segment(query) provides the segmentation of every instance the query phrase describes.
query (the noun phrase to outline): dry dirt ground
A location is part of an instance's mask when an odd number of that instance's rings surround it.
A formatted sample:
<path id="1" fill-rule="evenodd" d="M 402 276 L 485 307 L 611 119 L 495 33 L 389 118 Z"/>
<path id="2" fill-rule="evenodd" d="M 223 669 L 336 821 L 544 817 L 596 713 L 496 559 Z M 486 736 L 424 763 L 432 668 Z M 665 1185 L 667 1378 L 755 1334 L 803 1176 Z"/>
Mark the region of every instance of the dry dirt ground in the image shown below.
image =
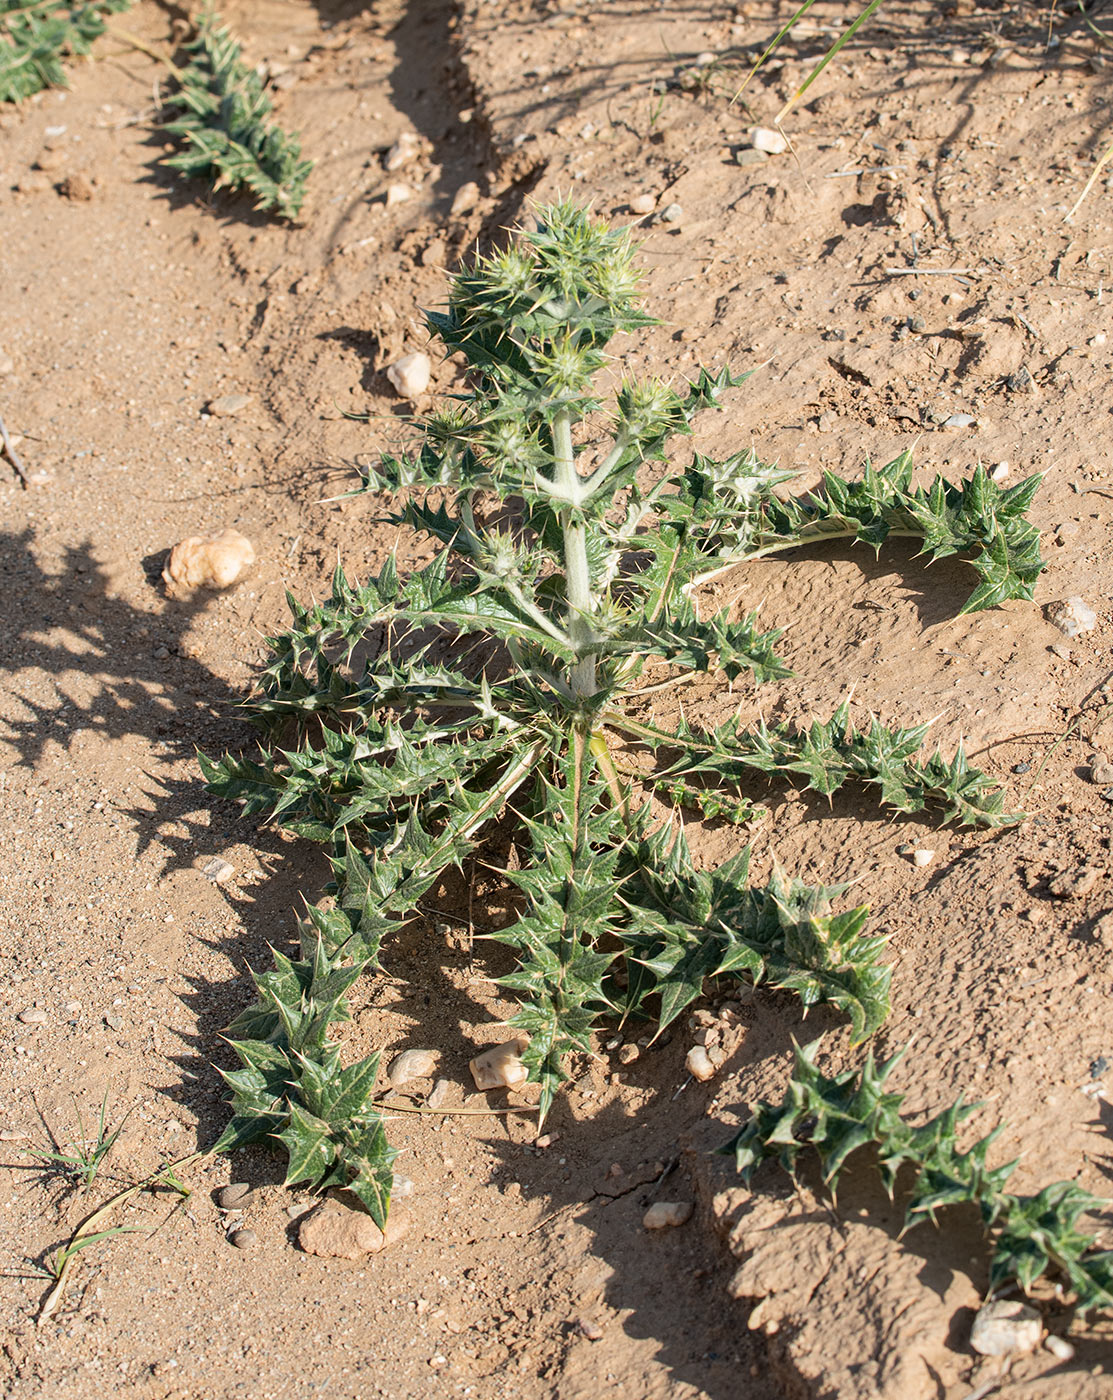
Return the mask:
<path id="1" fill-rule="evenodd" d="M 770 792 L 771 819 L 753 834 L 759 875 L 776 854 L 806 879 L 850 879 L 892 941 L 895 1010 L 878 1050 L 913 1044 L 894 1077 L 914 1112 L 937 1112 L 960 1093 L 985 1102 L 970 1131 L 1004 1121 L 998 1159 L 1021 1155 L 1018 1190 L 1063 1177 L 1110 1196 L 1111 974 L 1111 802 L 1088 777 L 1094 753 L 1112 754 L 1111 181 L 1099 181 L 1071 223 L 1063 220 L 1110 135 L 1110 72 L 1100 46 L 1060 4 L 892 3 L 846 48 L 787 123 L 795 150 L 761 164 L 737 164 L 748 126 L 773 115 L 854 7 L 821 1 L 784 55 L 731 107 L 746 61 L 790 13 L 788 5 L 487 0 L 357 3 L 229 0 L 223 13 L 273 79 L 279 114 L 317 163 L 301 223 L 283 226 L 160 168 L 159 64 L 119 40 L 103 39 L 71 84 L 0 116 L 0 408 L 31 476 L 25 492 L 3 466 L 0 939 L 2 1360 L 6 1395 L 77 1400 L 112 1391 L 142 1400 L 456 1396 L 721 1400 L 1113 1397 L 1110 1320 L 1078 1320 L 1050 1287 L 1039 1296 L 1047 1327 L 1076 1346 L 1071 1361 L 1041 1350 L 1001 1374 L 969 1351 L 969 1323 L 987 1282 L 981 1233 L 961 1214 L 904 1238 L 868 1169 L 847 1180 L 837 1211 L 771 1172 L 745 1193 L 716 1147 L 753 1099 L 784 1087 L 792 1039 L 822 1033 L 831 1064 L 848 1063 L 845 1026 L 766 993 L 732 1004 L 746 1032 L 718 1079 L 685 1087 L 683 1027 L 627 1066 L 601 1044 L 549 1119 L 550 1146 L 532 1146 L 528 1117 L 397 1118 L 390 1126 L 412 1184 L 406 1239 L 372 1261 L 326 1261 L 298 1251 L 279 1159 L 259 1150 L 192 1168 L 189 1204 L 144 1196 L 121 1219 L 141 1229 L 85 1252 L 62 1310 L 37 1329 L 44 1263 L 85 1213 L 115 1187 L 214 1139 L 223 1124 L 220 1030 L 252 994 L 248 972 L 291 936 L 298 899 L 320 889 L 322 859 L 205 796 L 194 755 L 250 742 L 235 707 L 292 590 L 322 591 L 336 557 L 362 576 L 398 543 L 369 500 L 337 501 L 359 460 L 401 439 L 404 410 L 381 370 L 425 341 L 419 311 L 444 296 L 444 267 L 524 213 L 528 200 L 572 192 L 623 224 L 637 195 L 681 206 L 671 223 L 642 216 L 647 299 L 664 324 L 623 349 L 629 364 L 681 376 L 700 361 L 759 371 L 699 433 L 706 451 L 749 443 L 812 481 L 913 446 L 923 473 L 1007 462 L 1011 478 L 1047 473 L 1034 509 L 1048 562 L 1035 602 L 957 619 L 969 574 L 897 551 L 808 550 L 721 580 L 721 596 L 781 627 L 797 680 L 757 697 L 709 678 L 684 693 L 689 719 L 721 719 L 741 701 L 755 713 L 827 713 L 852 686 L 859 710 L 935 725 L 945 747 L 961 738 L 1031 816 L 995 838 L 887 819 L 865 805 Z M 486 980 L 501 967 L 430 917 L 356 1001 L 349 1051 L 433 1046 L 463 1101 L 467 1059 L 511 1011 Z M 253 538 L 260 561 L 228 594 L 167 597 L 158 575 L 174 541 L 229 525 Z M 27 1150 L 67 1144 L 106 1099 L 119 1141 L 88 1195 L 76 1194 Z M 1098 611 L 1097 629 L 1068 642 L 1045 617 L 1047 603 L 1078 594 Z M 177 7 L 141 1 L 125 24 L 151 46 L 171 46 Z M 651 1199 L 694 1200 L 689 1225 L 650 1238 L 639 1223 Z M 743 838 L 711 823 L 691 830 L 701 860 L 718 861 Z M 382 154 L 404 130 L 424 138 L 421 157 L 388 176 Z M 212 1197 L 230 1179 L 253 1183 L 243 1216 L 228 1220 Z M 1075 899 L 1052 895 L 1050 881 L 1087 865 L 1098 873 Z M 194 864 L 218 854 L 236 866 L 230 883 L 212 885 Z M 250 394 L 237 417 L 209 416 L 211 399 Z M 67 198 L 61 182 L 80 172 L 93 197 Z M 230 1222 L 255 1231 L 254 1249 L 229 1244 Z M 474 180 L 478 202 L 452 214 L 456 192 Z M 924 869 L 901 853 L 908 843 L 936 852 Z M 1113 1219 L 1097 1212 L 1090 1225 L 1113 1244 Z M 386 207 L 392 180 L 412 196 Z"/>

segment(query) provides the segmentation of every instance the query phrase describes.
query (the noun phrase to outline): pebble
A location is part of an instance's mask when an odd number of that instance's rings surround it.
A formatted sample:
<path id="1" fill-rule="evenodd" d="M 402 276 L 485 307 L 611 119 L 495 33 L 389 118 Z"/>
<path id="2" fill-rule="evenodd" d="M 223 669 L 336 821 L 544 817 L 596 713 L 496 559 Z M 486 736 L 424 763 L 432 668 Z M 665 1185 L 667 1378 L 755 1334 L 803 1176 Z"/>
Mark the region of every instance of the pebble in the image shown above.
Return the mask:
<path id="1" fill-rule="evenodd" d="M 472 1059 L 469 1065 L 477 1089 L 483 1091 L 499 1088 L 516 1088 L 528 1080 L 528 1070 L 520 1056 L 529 1044 L 528 1036 L 521 1034 L 514 1039 L 492 1047 Z"/>
<path id="2" fill-rule="evenodd" d="M 1075 1357 L 1075 1348 L 1071 1343 L 1064 1339 L 1054 1335 L 1049 1335 L 1044 1340 L 1044 1346 L 1058 1361 L 1068 1362 Z"/>
<path id="3" fill-rule="evenodd" d="M 0 1141 L 9 1142 L 26 1140 L 30 1137 L 29 1133 L 16 1129 L 5 1129 L 0 1131 Z"/>
<path id="4" fill-rule="evenodd" d="M 662 211 L 658 217 L 661 222 L 670 223 L 678 223 L 682 221 L 684 216 L 684 212 L 682 206 L 678 203 L 671 203 Z"/>
<path id="5" fill-rule="evenodd" d="M 1029 1306 L 1013 1300 L 1006 1301 L 998 1300 L 982 1306 L 974 1320 L 970 1341 L 972 1348 L 981 1355 L 996 1356 L 1031 1352 L 1039 1345 L 1042 1331 L 1042 1320 L 1039 1313 Z"/>
<path id="6" fill-rule="evenodd" d="M 218 1206 L 223 1210 L 240 1209 L 252 1189 L 250 1183 L 242 1182 L 236 1182 L 226 1186 L 217 1193 L 216 1200 Z"/>
<path id="7" fill-rule="evenodd" d="M 933 849 L 920 848 L 913 851 L 912 855 L 913 863 L 918 867 L 927 867 L 935 857 L 936 853 Z"/>
<path id="8" fill-rule="evenodd" d="M 33 164 L 33 169 L 39 171 L 56 171 L 66 164 L 69 157 L 67 151 L 61 147 L 47 147 L 42 150 Z"/>
<path id="9" fill-rule="evenodd" d="M 1103 872 L 1099 867 L 1084 865 L 1072 871 L 1061 872 L 1052 878 L 1049 887 L 1051 893 L 1058 898 L 1082 898 L 1093 890 L 1101 878 Z"/>
<path id="10" fill-rule="evenodd" d="M 1104 755 L 1096 755 L 1090 770 L 1090 782 L 1105 786 L 1113 783 L 1113 763 Z"/>
<path id="11" fill-rule="evenodd" d="M 409 200 L 413 192 L 407 184 L 399 182 L 390 184 L 387 189 L 385 199 L 386 206 L 390 207 Z"/>
<path id="12" fill-rule="evenodd" d="M 248 1250 L 254 1248 L 258 1242 L 258 1235 L 253 1229 L 243 1228 L 234 1231 L 229 1237 L 231 1244 L 241 1250 Z"/>
<path id="13" fill-rule="evenodd" d="M 203 875 L 212 882 L 219 885 L 227 882 L 235 874 L 235 866 L 218 855 L 207 858 L 199 857 L 194 863 Z"/>
<path id="14" fill-rule="evenodd" d="M 426 1106 L 431 1109 L 438 1110 L 443 1107 L 449 1095 L 452 1086 L 451 1081 L 441 1078 L 436 1081 L 426 1100 Z"/>
<path id="15" fill-rule="evenodd" d="M 768 156 L 765 151 L 754 148 L 739 148 L 734 155 L 735 162 L 739 167 L 744 167 L 761 164 L 768 160 Z"/>
<path id="16" fill-rule="evenodd" d="M 23 1024 L 42 1024 L 46 1022 L 48 1018 L 47 1013 L 43 1010 L 32 1007 L 24 1010 L 19 1013 L 18 1018 Z"/>
<path id="17" fill-rule="evenodd" d="M 753 148 L 771 155 L 781 154 L 788 149 L 788 140 L 782 132 L 774 129 L 759 126 L 752 129 L 750 133 L 750 143 Z"/>
<path id="18" fill-rule="evenodd" d="M 1062 643 L 1056 643 L 1051 646 L 1049 650 L 1056 656 L 1063 660 L 1069 660 L 1072 654 L 1070 648 Z"/>
<path id="19" fill-rule="evenodd" d="M 995 465 L 990 474 L 991 480 L 998 483 L 1006 479 L 1009 474 L 1010 468 L 1008 460 L 1002 460 Z"/>
<path id="20" fill-rule="evenodd" d="M 469 181 L 459 187 L 453 199 L 450 211 L 451 216 L 456 217 L 467 213 L 476 207 L 480 198 L 480 192 L 478 184 L 473 181 Z"/>
<path id="21" fill-rule="evenodd" d="M 604 1334 L 601 1325 L 588 1318 L 582 1317 L 577 1320 L 578 1331 L 588 1340 L 594 1342 L 601 1340 Z"/>
<path id="22" fill-rule="evenodd" d="M 193 588 L 202 586 L 217 589 L 229 588 L 254 563 L 256 557 L 254 547 L 246 537 L 234 529 L 226 529 L 211 537 L 189 537 L 173 547 L 163 577 L 165 582 Z"/>
<path id="23" fill-rule="evenodd" d="M 689 1220 L 694 1209 L 691 1202 L 656 1202 L 648 1208 L 643 1218 L 643 1227 L 648 1230 L 656 1230 L 681 1226 Z"/>
<path id="24" fill-rule="evenodd" d="M 0 375 L 5 375 L 14 372 L 15 367 L 15 363 L 12 357 L 1 349 L 0 351 Z"/>
<path id="25" fill-rule="evenodd" d="M 391 1199 L 403 1199 L 412 1196 L 415 1190 L 415 1184 L 411 1179 L 396 1173 L 393 1177 L 391 1192 Z"/>
<path id="26" fill-rule="evenodd" d="M 407 131 L 402 133 L 387 153 L 384 159 L 384 169 L 389 173 L 400 169 L 410 163 L 420 155 L 422 150 L 422 141 L 415 133 Z"/>
<path id="27" fill-rule="evenodd" d="M 232 417 L 238 414 L 252 402 L 252 395 L 242 393 L 220 396 L 210 401 L 206 409 L 213 417 Z"/>
<path id="28" fill-rule="evenodd" d="M 1097 622 L 1097 614 L 1080 596 L 1074 595 L 1064 600 L 1057 600 L 1046 606 L 1045 614 L 1049 622 L 1065 635 L 1071 638 L 1094 630 Z"/>
<path id="29" fill-rule="evenodd" d="M 716 1069 L 705 1047 L 700 1045 L 695 1045 L 688 1051 L 685 1061 L 686 1068 L 693 1077 L 702 1082 L 706 1082 L 715 1076 Z"/>
<path id="30" fill-rule="evenodd" d="M 286 1216 L 292 1221 L 299 1219 L 315 1208 L 316 1203 L 313 1201 L 307 1201 L 296 1203 L 286 1207 L 285 1212 Z"/>
<path id="31" fill-rule="evenodd" d="M 89 177 L 79 171 L 67 176 L 61 183 L 59 187 L 60 193 L 66 198 L 74 201 L 85 202 L 92 200 L 95 193 L 95 188 Z"/>
<path id="32" fill-rule="evenodd" d="M 646 215 L 651 213 L 655 210 L 657 201 L 655 196 L 647 193 L 631 198 L 629 205 L 631 212 L 637 215 Z"/>
<path id="33" fill-rule="evenodd" d="M 392 1087 L 397 1089 L 414 1080 L 430 1077 L 436 1068 L 438 1057 L 437 1052 L 426 1049 L 411 1049 L 403 1052 L 394 1058 L 389 1067 L 387 1077 Z"/>
<path id="34" fill-rule="evenodd" d="M 117 1031 L 121 1030 L 123 1026 L 123 1022 L 122 1018 L 112 1013 L 106 1013 L 103 1019 L 105 1023 L 109 1028 Z"/>
<path id="35" fill-rule="evenodd" d="M 976 420 L 973 415 L 966 413 L 956 413 L 945 418 L 941 426 L 944 428 L 961 428 L 968 427 L 974 424 Z"/>
<path id="36" fill-rule="evenodd" d="M 387 367 L 385 372 L 387 378 L 400 397 L 414 399 L 425 393 L 429 386 L 432 369 L 431 358 L 422 352 L 413 352 L 402 357 Z"/>
<path id="37" fill-rule="evenodd" d="M 637 1045 L 632 1043 L 622 1045 L 618 1052 L 618 1060 L 624 1065 L 628 1065 L 637 1061 L 640 1055 L 639 1049 Z"/>

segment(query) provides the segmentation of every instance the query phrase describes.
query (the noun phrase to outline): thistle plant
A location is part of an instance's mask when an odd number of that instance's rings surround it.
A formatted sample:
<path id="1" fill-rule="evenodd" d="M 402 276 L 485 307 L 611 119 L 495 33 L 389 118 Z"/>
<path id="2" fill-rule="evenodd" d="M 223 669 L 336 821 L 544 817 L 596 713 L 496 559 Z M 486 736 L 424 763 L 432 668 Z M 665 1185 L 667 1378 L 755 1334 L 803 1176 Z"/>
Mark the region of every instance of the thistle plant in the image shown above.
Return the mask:
<path id="1" fill-rule="evenodd" d="M 128 10 L 132 0 L 93 0 L 89 3 L 74 3 L 70 0 L 0 0 L 0 102 L 22 101 L 49 86 L 65 86 L 64 58 L 73 55 L 87 55 L 96 39 L 104 33 L 106 16 Z"/>
<path id="2" fill-rule="evenodd" d="M 257 208 L 292 218 L 300 211 L 312 162 L 302 159 L 299 140 L 268 121 L 273 107 L 256 72 L 242 63 L 240 46 L 210 9 L 200 17 L 197 36 L 187 47 L 192 55 L 191 62 L 177 73 L 180 88 L 168 97 L 167 104 L 182 109 L 182 115 L 162 127 L 168 133 L 182 138 L 185 148 L 163 162 L 187 176 L 207 176 L 213 180 L 214 188 L 244 186 L 254 194 Z"/>
<path id="3" fill-rule="evenodd" d="M 1015 1196 L 1004 1189 L 1016 1163 L 988 1166 L 989 1149 L 1001 1131 L 999 1127 L 961 1152 L 956 1144 L 957 1129 L 978 1107 L 958 1101 L 936 1117 L 915 1127 L 899 1113 L 904 1096 L 886 1090 L 886 1082 L 903 1051 L 878 1066 L 871 1053 L 862 1068 L 827 1077 L 815 1066 L 819 1040 L 795 1049 L 795 1067 L 782 1104 L 761 1102 L 733 1140 L 720 1150 L 733 1156 L 747 1186 L 762 1162 L 774 1158 L 794 1179 L 801 1154 L 817 1155 L 825 1184 L 833 1193 L 851 1155 L 866 1146 L 874 1149 L 883 1185 L 892 1200 L 903 1169 L 907 1194 L 904 1233 L 926 1220 L 936 1223 L 937 1210 L 964 1202 L 977 1207 L 991 1242 L 990 1292 L 1015 1280 L 1027 1293 L 1042 1276 L 1055 1269 L 1066 1280 L 1081 1311 L 1113 1307 L 1113 1251 L 1099 1252 L 1078 1223 L 1083 1214 L 1105 1204 L 1071 1182 L 1054 1182 L 1033 1196 Z"/>
<path id="4" fill-rule="evenodd" d="M 430 329 L 466 366 L 466 389 L 426 419 L 416 452 L 385 456 L 364 485 L 393 502 L 388 519 L 434 541 L 433 562 L 402 579 L 393 561 L 362 585 L 337 568 L 329 600 L 306 608 L 291 597 L 292 627 L 276 638 L 249 711 L 266 736 L 259 760 L 233 756 L 204 765 L 212 790 L 328 847 L 334 874 L 328 898 L 303 921 L 301 957 L 257 978 L 262 1000 L 232 1036 L 245 1070 L 232 1076 L 238 1141 L 266 1133 L 283 1138 L 302 1170 L 388 1183 L 389 1161 L 351 1149 L 352 1135 L 319 1107 L 318 1065 L 340 1073 L 326 1025 L 359 970 L 377 968 L 386 939 L 423 912 L 422 900 L 447 867 L 460 866 L 509 825 L 523 858 L 506 880 L 517 889 L 518 916 L 489 935 L 513 949 L 517 968 L 501 981 L 521 1002 L 513 1023 L 530 1034 L 525 1060 L 540 1089 L 541 1118 L 601 1017 L 654 1018 L 662 1030 L 699 995 L 707 977 L 733 977 L 793 992 L 806 1008 L 825 1001 L 848 1018 L 855 1041 L 874 1033 L 888 1014 L 889 974 L 863 908 L 832 912 L 845 886 L 807 888 L 777 868 L 764 886 L 750 883 L 748 850 L 713 871 L 696 869 L 678 816 L 664 813 L 659 799 L 738 823 L 755 816 L 750 783 L 764 773 L 828 794 L 853 778 L 899 813 L 934 807 L 944 819 L 992 827 L 1009 820 L 1001 795 L 963 756 L 919 755 L 924 729 L 854 728 L 844 704 L 826 724 L 657 728 L 631 713 L 646 665 L 665 666 L 669 680 L 712 670 L 756 684 L 790 674 L 756 616 L 702 611 L 696 590 L 712 574 L 776 551 L 848 536 L 878 549 L 890 535 L 918 535 L 931 557 L 968 552 L 979 580 L 967 610 L 1030 594 L 1041 565 L 1036 532 L 1024 517 L 1036 480 L 1002 491 L 979 469 L 968 482 L 913 488 L 907 455 L 852 482 L 828 474 L 820 491 L 786 501 L 775 492 L 790 476 L 746 452 L 665 469 L 668 444 L 742 378 L 703 369 L 680 392 L 657 379 L 623 378 L 608 401 L 599 390 L 610 340 L 652 324 L 639 304 L 631 241 L 566 202 L 537 212 L 537 227 L 454 277 L 446 310 L 428 315 Z M 355 1137 L 375 1126 L 365 1103 Z M 314 1116 L 312 1154 L 303 1110 Z"/>

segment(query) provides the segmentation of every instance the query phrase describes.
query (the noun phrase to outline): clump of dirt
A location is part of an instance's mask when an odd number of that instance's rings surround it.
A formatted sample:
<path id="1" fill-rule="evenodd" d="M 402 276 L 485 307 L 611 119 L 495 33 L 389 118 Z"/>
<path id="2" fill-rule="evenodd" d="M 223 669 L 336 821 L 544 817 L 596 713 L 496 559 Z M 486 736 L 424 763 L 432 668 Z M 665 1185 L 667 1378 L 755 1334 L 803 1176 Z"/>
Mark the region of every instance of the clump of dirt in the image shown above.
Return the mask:
<path id="1" fill-rule="evenodd" d="M 735 710 L 826 717 L 852 687 L 858 711 L 934 726 L 945 749 L 962 739 L 1029 817 L 994 837 L 888 820 L 870 804 L 771 791 L 772 821 L 754 833 L 756 874 L 779 860 L 811 882 L 850 879 L 894 950 L 894 1012 L 877 1052 L 914 1042 L 893 1078 L 913 1112 L 935 1113 L 961 1093 L 986 1102 L 969 1132 L 1008 1124 L 995 1149 L 1025 1191 L 1060 1177 L 1108 1195 L 1110 801 L 1093 774 L 1113 752 L 1109 438 L 1112 361 L 1104 312 L 1113 254 L 1106 183 L 1064 223 L 1107 136 L 1106 79 L 1085 26 L 1035 5 L 905 4 L 850 42 L 786 124 L 792 149 L 760 160 L 751 143 L 838 31 L 846 6 L 822 0 L 737 104 L 729 98 L 790 9 L 760 0 L 735 8 L 480 3 L 359 8 L 267 0 L 223 12 L 275 89 L 276 114 L 317 161 L 301 223 L 276 223 L 165 172 L 147 123 L 159 65 L 107 36 L 71 84 L 0 115 L 0 408 L 31 482 L 0 477 L 7 607 L 0 706 L 4 1007 L 2 1374 L 10 1395 L 184 1397 L 375 1395 L 722 1397 L 965 1395 L 988 1378 L 967 1342 L 987 1268 L 979 1230 L 950 1216 L 901 1240 L 866 1163 L 831 1212 L 816 1183 L 792 1199 L 774 1172 L 743 1193 L 724 1159 L 709 1156 L 754 1099 L 782 1092 L 792 1040 L 823 1034 L 832 1064 L 849 1064 L 843 1026 L 764 993 L 708 1009 L 732 1026 L 732 1057 L 707 1083 L 688 1082 L 686 1026 L 649 1045 L 600 1039 L 536 1142 L 528 1114 L 412 1116 L 389 1124 L 411 1190 L 406 1238 L 363 1260 L 316 1257 L 296 1247 L 303 1197 L 283 1189 L 279 1158 L 257 1149 L 196 1168 L 190 1200 L 141 1196 L 120 1217 L 141 1230 L 84 1251 L 64 1308 L 37 1330 L 46 1261 L 86 1212 L 118 1186 L 215 1139 L 226 1117 L 212 1063 L 230 1064 L 219 1033 L 252 995 L 248 972 L 292 940 L 296 907 L 325 881 L 321 857 L 206 797 L 193 753 L 251 745 L 236 711 L 268 634 L 283 627 L 285 592 L 320 594 L 339 554 L 350 576 L 377 568 L 398 543 L 370 498 L 346 498 L 362 458 L 402 440 L 409 411 L 385 370 L 428 347 L 418 310 L 444 298 L 445 269 L 542 199 L 572 192 L 639 230 L 656 327 L 627 347 L 627 369 L 682 376 L 700 363 L 758 371 L 694 440 L 711 454 L 752 444 L 809 483 L 914 446 L 921 473 L 967 474 L 979 460 L 1008 481 L 1046 472 L 1034 510 L 1049 561 L 1034 604 L 956 617 L 970 586 L 960 562 L 924 566 L 906 550 L 807 550 L 716 581 L 716 597 L 782 627 L 795 680 L 754 694 L 706 677 L 683 692 L 689 721 L 719 721 Z M 490 888 L 443 890 L 354 1006 L 350 1054 L 435 1047 L 446 1108 L 468 1107 L 470 1058 L 507 1037 L 497 958 L 473 939 Z M 1081 1321 L 1049 1290 L 1037 1298 L 1047 1327 L 1076 1348 L 1067 1362 L 1044 1350 L 1016 1360 L 998 1393 L 1040 1398 L 1108 1395 L 1108 1321 Z M 230 528 L 253 541 L 259 562 L 229 591 L 167 594 L 159 578 L 174 542 Z M 72 1140 L 77 1107 L 89 1125 L 105 1095 L 121 1136 L 87 1194 L 25 1151 Z M 1095 629 L 1066 639 L 1040 607 L 1078 595 L 1098 614 Z M 689 838 L 708 865 L 738 850 L 736 829 L 693 822 Z M 167 14 L 143 0 L 127 27 L 169 52 Z M 647 1232 L 642 1219 L 656 1201 L 696 1205 L 686 1225 Z M 214 1199 L 229 1180 L 251 1185 L 235 1210 Z M 455 367 L 434 361 L 430 395 L 452 387 Z"/>

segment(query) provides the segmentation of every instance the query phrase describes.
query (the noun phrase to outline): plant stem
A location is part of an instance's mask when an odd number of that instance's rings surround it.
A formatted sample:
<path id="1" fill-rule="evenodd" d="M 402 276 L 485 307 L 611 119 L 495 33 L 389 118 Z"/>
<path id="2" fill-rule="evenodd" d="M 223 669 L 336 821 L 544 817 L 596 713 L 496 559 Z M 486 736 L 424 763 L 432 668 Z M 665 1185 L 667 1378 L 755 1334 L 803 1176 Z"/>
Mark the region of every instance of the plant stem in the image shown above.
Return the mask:
<path id="1" fill-rule="evenodd" d="M 568 608 L 568 634 L 578 654 L 596 640 L 591 618 L 595 608 L 586 549 L 586 530 L 584 522 L 574 520 L 571 507 L 565 507 L 560 514 L 564 545 L 564 555 Z M 554 417 L 552 428 L 556 485 L 569 498 L 573 497 L 579 485 L 571 436 L 571 417 L 567 410 L 560 410 Z M 595 655 L 583 655 L 572 667 L 570 678 L 572 691 L 578 698 L 588 698 L 596 692 Z"/>

